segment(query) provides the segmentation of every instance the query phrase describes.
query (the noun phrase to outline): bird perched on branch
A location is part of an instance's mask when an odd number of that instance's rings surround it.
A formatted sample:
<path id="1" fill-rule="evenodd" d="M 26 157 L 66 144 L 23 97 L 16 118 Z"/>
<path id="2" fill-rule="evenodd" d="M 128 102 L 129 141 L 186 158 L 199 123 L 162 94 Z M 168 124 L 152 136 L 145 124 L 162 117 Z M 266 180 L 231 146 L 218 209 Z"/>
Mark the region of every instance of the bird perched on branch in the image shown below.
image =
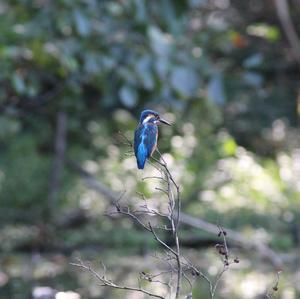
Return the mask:
<path id="1" fill-rule="evenodd" d="M 135 131 L 134 140 L 134 150 L 137 161 L 137 165 L 139 169 L 143 169 L 146 161 L 153 153 L 157 145 L 158 129 L 157 124 L 162 123 L 167 125 L 171 125 L 170 123 L 160 117 L 158 113 L 152 110 L 144 110 L 141 114 L 139 124 Z"/>

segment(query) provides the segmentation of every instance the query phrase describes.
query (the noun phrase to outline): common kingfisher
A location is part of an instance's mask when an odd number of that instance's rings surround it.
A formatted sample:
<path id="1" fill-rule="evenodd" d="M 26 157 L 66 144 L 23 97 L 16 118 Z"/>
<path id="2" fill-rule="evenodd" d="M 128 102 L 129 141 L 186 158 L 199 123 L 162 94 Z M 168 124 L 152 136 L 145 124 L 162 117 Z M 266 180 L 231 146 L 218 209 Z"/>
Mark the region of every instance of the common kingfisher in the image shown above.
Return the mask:
<path id="1" fill-rule="evenodd" d="M 147 159 L 152 155 L 156 148 L 157 144 L 158 133 L 158 129 L 157 124 L 162 123 L 167 125 L 171 125 L 170 123 L 160 117 L 158 113 L 152 110 L 145 110 L 141 112 L 140 120 L 138 126 L 135 131 L 134 138 L 134 150 L 137 162 L 138 169 L 144 169 L 144 166 Z"/>

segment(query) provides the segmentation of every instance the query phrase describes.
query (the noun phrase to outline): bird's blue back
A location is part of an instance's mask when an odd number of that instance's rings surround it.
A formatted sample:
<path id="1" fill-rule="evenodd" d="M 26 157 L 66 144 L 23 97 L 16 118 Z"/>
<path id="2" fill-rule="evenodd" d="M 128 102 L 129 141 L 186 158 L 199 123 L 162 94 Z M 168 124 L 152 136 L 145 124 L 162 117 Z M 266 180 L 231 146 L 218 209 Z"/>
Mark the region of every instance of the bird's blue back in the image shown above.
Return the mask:
<path id="1" fill-rule="evenodd" d="M 144 124 L 140 123 L 136 130 L 135 129 L 134 142 L 134 147 L 135 155 L 137 159 L 137 165 L 139 169 L 143 169 L 147 158 L 149 158 L 153 152 L 156 146 L 157 142 L 158 130 L 157 125 L 151 122 Z"/>

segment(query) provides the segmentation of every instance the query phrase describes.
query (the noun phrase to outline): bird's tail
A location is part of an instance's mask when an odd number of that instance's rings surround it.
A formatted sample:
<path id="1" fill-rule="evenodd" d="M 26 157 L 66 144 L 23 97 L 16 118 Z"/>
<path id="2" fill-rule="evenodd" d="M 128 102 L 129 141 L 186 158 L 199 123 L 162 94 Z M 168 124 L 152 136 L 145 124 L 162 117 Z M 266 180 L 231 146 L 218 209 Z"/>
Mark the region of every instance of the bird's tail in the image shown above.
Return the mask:
<path id="1" fill-rule="evenodd" d="M 138 148 L 137 159 L 137 163 L 138 169 L 144 169 L 144 167 L 147 157 L 147 150 L 144 144 L 142 144 L 144 143 L 140 144 Z"/>
<path id="2" fill-rule="evenodd" d="M 137 163 L 138 169 L 144 169 L 144 164 L 145 166 L 146 159 L 142 159 L 144 160 L 137 160 Z"/>

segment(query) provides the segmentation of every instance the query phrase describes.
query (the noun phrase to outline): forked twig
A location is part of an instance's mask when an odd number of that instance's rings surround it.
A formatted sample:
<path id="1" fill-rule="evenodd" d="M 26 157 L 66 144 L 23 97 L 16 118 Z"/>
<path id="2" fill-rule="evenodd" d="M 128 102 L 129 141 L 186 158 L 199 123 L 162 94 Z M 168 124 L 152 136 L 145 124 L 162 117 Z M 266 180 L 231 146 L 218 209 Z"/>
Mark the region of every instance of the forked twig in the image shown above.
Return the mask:
<path id="1" fill-rule="evenodd" d="M 134 287 L 124 286 L 118 285 L 114 283 L 106 277 L 106 269 L 104 265 L 104 271 L 103 275 L 101 275 L 90 266 L 92 265 L 84 263 L 81 259 L 78 259 L 78 263 L 71 263 L 71 265 L 78 267 L 90 273 L 99 281 L 101 286 L 110 287 L 116 289 L 120 289 L 130 291 L 134 291 L 138 292 L 143 293 L 151 297 L 163 299 L 166 299 L 163 296 L 155 294 L 140 287 Z"/>
<path id="2" fill-rule="evenodd" d="M 101 275 L 94 270 L 90 265 L 81 261 L 71 264 L 89 272 L 101 282 L 101 286 L 105 286 L 113 288 L 140 292 L 151 297 L 167 299 L 166 298 L 179 299 L 182 292 L 182 278 L 186 281 L 189 287 L 187 298 L 192 299 L 192 292 L 194 283 L 198 277 L 203 279 L 208 283 L 210 292 L 210 299 L 214 298 L 218 285 L 223 275 L 232 263 L 239 263 L 238 259 L 229 260 L 229 252 L 226 239 L 226 231 L 219 225 L 219 236 L 223 236 L 223 243 L 215 245 L 218 252 L 222 258 L 223 268 L 217 275 L 214 282 L 205 274 L 194 265 L 185 257 L 181 253 L 179 235 L 179 230 L 181 207 L 180 189 L 171 173 L 165 160 L 158 150 L 159 159 L 151 158 L 155 163 L 148 161 L 153 167 L 159 171 L 159 175 L 145 177 L 141 180 L 155 179 L 163 185 L 154 188 L 168 198 L 168 211 L 164 213 L 150 207 L 144 194 L 138 194 L 142 197 L 143 203 L 139 208 L 131 208 L 128 206 L 122 206 L 120 203 L 124 193 L 114 201 L 116 211 L 108 213 L 110 216 L 116 214 L 123 215 L 130 218 L 146 231 L 151 233 L 156 242 L 164 249 L 163 257 L 156 257 L 165 264 L 166 269 L 156 274 L 147 273 L 142 271 L 138 278 L 138 287 L 121 286 L 106 278 L 106 268 L 103 264 L 103 274 Z M 153 283 L 159 283 L 166 287 L 168 291 L 167 297 L 153 293 L 141 287 L 141 279 Z M 162 218 L 166 224 L 162 225 L 154 225 L 149 221 L 145 220 L 147 216 L 156 216 Z M 167 244 L 161 236 L 161 232 L 170 232 L 174 243 L 174 247 Z M 128 140 L 127 144 L 132 147 L 132 143 Z M 169 275 L 168 281 L 164 280 Z"/>

